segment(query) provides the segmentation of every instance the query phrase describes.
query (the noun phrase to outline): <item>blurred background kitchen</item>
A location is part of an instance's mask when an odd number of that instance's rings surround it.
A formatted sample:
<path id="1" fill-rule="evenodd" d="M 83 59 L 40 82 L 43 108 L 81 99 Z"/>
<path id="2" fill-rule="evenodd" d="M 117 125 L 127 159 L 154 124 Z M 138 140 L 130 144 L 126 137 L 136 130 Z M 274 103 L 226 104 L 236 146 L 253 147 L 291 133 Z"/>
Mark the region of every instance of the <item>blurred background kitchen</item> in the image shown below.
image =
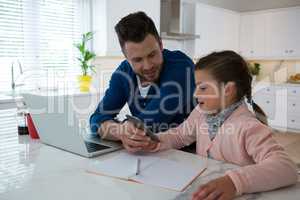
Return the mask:
<path id="1" fill-rule="evenodd" d="M 253 88 L 255 92 L 254 97 L 257 102 L 265 111 L 269 118 L 269 124 L 275 131 L 275 136 L 296 162 L 300 164 L 300 33 L 300 0 L 160 0 L 20 0 L 0 0 L 0 128 L 0 149 L 9 143 L 8 132 L 16 138 L 16 123 L 20 123 L 17 119 L 17 106 L 24 107 L 21 93 L 28 92 L 62 91 L 69 93 L 78 93 L 79 89 L 77 76 L 81 74 L 80 64 L 77 59 L 80 55 L 74 44 L 80 42 L 82 34 L 92 30 L 94 36 L 87 45 L 89 50 L 95 53 L 96 57 L 93 61 L 96 73 L 92 73 L 92 89 L 86 95 L 93 93 L 99 98 L 107 87 L 111 74 L 124 58 L 114 31 L 114 26 L 119 19 L 129 13 L 141 10 L 145 12 L 153 19 L 161 34 L 164 47 L 173 50 L 180 49 L 195 60 L 213 51 L 229 49 L 237 52 L 244 56 L 251 66 L 259 66 L 254 74 Z"/>

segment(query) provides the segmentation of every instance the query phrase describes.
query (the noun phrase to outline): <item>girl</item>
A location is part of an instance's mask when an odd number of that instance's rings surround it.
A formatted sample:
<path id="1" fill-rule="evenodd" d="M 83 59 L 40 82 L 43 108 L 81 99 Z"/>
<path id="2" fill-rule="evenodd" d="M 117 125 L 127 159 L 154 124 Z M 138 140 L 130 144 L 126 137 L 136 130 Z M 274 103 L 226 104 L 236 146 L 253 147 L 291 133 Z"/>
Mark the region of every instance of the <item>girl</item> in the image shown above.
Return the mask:
<path id="1" fill-rule="evenodd" d="M 213 53 L 199 60 L 196 65 L 195 70 L 195 78 L 197 87 L 195 93 L 198 104 L 186 121 L 176 128 L 171 129 L 158 135 L 161 142 L 157 144 L 152 142 L 144 151 L 158 151 L 173 148 L 181 148 L 190 144 L 195 141 L 197 142 L 197 154 L 215 159 L 233 163 L 242 166 L 241 168 L 229 171 L 222 177 L 201 186 L 193 195 L 193 200 L 200 199 L 232 199 L 236 196 L 246 193 L 251 193 L 271 190 L 296 183 L 298 177 L 295 164 L 291 161 L 282 147 L 273 139 L 271 131 L 266 124 L 265 116 L 261 109 L 253 102 L 251 92 L 251 86 L 252 78 L 248 70 L 247 64 L 242 57 L 232 51 L 222 51 L 224 52 Z M 255 115 L 249 110 L 244 101 L 245 99 L 252 105 Z"/>

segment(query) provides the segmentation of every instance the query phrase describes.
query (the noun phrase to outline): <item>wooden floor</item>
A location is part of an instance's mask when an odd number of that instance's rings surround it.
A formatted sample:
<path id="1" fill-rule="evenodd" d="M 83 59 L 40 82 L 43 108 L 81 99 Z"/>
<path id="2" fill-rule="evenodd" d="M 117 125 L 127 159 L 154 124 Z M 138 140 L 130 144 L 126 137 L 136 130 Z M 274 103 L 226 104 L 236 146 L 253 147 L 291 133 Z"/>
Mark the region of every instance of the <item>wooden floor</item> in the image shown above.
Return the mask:
<path id="1" fill-rule="evenodd" d="M 274 131 L 274 136 L 277 141 L 284 147 L 289 155 L 295 162 L 299 167 L 300 169 L 300 133 L 284 132 L 278 131 Z"/>

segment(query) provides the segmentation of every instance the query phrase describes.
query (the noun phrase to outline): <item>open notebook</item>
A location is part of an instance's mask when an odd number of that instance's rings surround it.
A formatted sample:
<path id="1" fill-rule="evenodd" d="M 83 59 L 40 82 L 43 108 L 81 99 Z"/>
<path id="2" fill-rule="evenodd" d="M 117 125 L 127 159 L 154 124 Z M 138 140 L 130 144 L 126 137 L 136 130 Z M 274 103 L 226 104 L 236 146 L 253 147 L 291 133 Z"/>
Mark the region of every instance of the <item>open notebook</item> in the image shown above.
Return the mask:
<path id="1" fill-rule="evenodd" d="M 145 155 L 135 155 L 129 154 L 125 152 L 120 152 L 119 154 L 111 158 L 105 160 L 95 161 L 88 167 L 87 171 L 91 173 L 113 177 L 125 180 L 134 181 L 140 183 L 157 186 L 172 190 L 178 191 L 182 191 L 195 179 L 206 169 L 206 164 L 201 165 L 197 167 L 182 163 L 155 156 L 155 154 Z M 136 173 L 136 161 L 138 157 L 141 161 L 140 172 L 137 176 Z"/>

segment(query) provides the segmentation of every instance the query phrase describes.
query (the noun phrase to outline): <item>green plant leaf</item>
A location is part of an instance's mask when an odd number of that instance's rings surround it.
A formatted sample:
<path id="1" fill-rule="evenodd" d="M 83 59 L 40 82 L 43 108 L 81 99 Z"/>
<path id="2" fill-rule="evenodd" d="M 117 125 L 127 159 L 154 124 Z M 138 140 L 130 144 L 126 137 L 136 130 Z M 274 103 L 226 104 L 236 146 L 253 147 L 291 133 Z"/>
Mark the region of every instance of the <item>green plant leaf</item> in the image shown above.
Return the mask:
<path id="1" fill-rule="evenodd" d="M 88 61 L 92 59 L 96 56 L 93 52 L 87 51 L 86 52 L 84 58 L 87 62 Z"/>
<path id="2" fill-rule="evenodd" d="M 90 40 L 92 40 L 94 33 L 90 31 L 91 32 L 89 32 L 82 34 L 81 41 L 81 42 L 73 45 L 78 49 L 80 53 L 80 57 L 77 57 L 77 59 L 80 63 L 80 65 L 83 75 L 87 75 L 88 74 L 88 70 L 90 70 L 94 72 L 96 72 L 93 65 L 90 64 L 92 60 L 96 57 L 96 54 L 88 49 L 86 47 L 86 43 Z"/>
<path id="3" fill-rule="evenodd" d="M 86 34 L 86 38 L 89 40 L 91 40 L 93 36 L 93 32 L 89 32 Z"/>
<path id="4" fill-rule="evenodd" d="M 259 75 L 260 69 L 260 64 L 258 63 L 254 63 L 252 64 L 248 63 L 248 67 L 251 74 L 252 75 Z"/>
<path id="5" fill-rule="evenodd" d="M 85 50 L 85 45 L 83 43 L 79 43 L 77 44 L 76 45 L 77 49 L 79 50 L 81 54 L 83 54 Z"/>
<path id="6" fill-rule="evenodd" d="M 90 68 L 92 72 L 96 73 L 95 66 L 94 65 L 90 65 Z"/>

